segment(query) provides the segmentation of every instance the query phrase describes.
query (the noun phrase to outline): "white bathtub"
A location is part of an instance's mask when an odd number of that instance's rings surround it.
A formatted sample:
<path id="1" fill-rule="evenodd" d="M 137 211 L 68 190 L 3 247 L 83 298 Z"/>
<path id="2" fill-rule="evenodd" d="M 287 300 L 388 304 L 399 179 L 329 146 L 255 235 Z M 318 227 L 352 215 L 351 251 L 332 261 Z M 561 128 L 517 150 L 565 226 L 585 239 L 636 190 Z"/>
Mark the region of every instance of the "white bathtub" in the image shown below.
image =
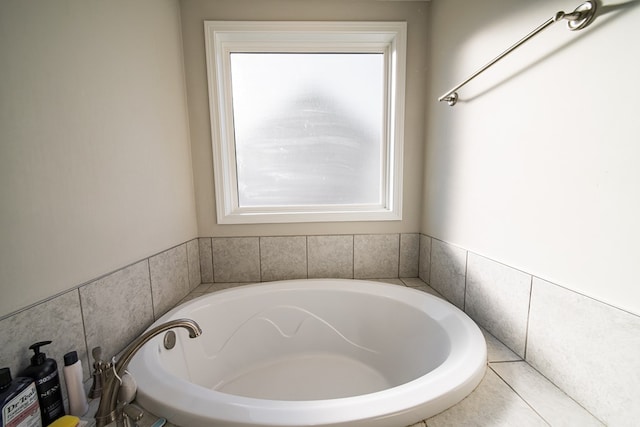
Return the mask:
<path id="1" fill-rule="evenodd" d="M 460 401 L 474 389 L 483 377 L 486 365 L 486 345 L 482 334 L 473 321 L 453 305 L 426 293 L 401 286 L 368 281 L 324 279 L 284 281 L 238 287 L 206 295 L 179 306 L 158 320 L 154 325 L 176 318 L 191 318 L 201 325 L 204 335 L 191 340 L 184 329 L 176 329 L 177 344 L 172 350 L 165 349 L 162 336 L 156 337 L 141 349 L 128 368 L 138 383 L 137 402 L 151 412 L 183 427 L 236 426 L 322 426 L 402 427 L 432 416 Z"/>

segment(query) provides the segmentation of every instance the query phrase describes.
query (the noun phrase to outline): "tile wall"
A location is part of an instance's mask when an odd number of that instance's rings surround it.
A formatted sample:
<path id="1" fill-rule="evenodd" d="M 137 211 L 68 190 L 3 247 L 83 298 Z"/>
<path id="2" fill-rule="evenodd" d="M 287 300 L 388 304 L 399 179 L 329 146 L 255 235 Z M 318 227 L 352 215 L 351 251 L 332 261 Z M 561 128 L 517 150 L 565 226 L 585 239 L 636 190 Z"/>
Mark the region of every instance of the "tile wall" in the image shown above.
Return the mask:
<path id="1" fill-rule="evenodd" d="M 29 364 L 31 351 L 27 347 L 38 341 L 51 340 L 53 344 L 43 347 L 42 351 L 57 361 L 60 369 L 64 354 L 73 350 L 77 351 L 82 365 L 85 380 L 90 378 L 91 349 L 97 346 L 102 347 L 103 357 L 107 359 L 116 354 L 158 318 L 201 283 L 198 240 L 194 239 L 109 274 L 6 317 L 0 320 L 0 366 L 9 367 L 14 376 Z M 64 377 L 60 376 L 64 387 Z"/>
<path id="2" fill-rule="evenodd" d="M 405 234 L 339 235 L 305 236 L 245 237 L 199 238 L 200 260 L 203 283 L 253 282 L 292 279 L 329 277 L 362 279 L 377 278 L 418 277 L 420 237 L 417 233 Z"/>
<path id="3" fill-rule="evenodd" d="M 174 306 L 201 283 L 239 283 L 304 278 L 336 277 L 347 278 L 381 278 L 416 277 L 418 273 L 419 234 L 387 234 L 383 235 L 359 235 L 267 237 L 207 238 L 194 239 L 79 286 L 71 290 L 0 319 L 0 366 L 9 367 L 14 376 L 29 364 L 31 352 L 28 347 L 37 341 L 52 340 L 52 344 L 43 348 L 44 352 L 61 364 L 65 353 L 76 349 L 82 364 L 85 381 L 90 379 L 92 363 L 91 350 L 100 345 L 104 359 L 108 359 L 119 352 L 154 321 Z"/>
<path id="4" fill-rule="evenodd" d="M 90 376 L 90 349 L 100 345 L 106 358 L 117 353 L 154 321 L 202 283 L 227 284 L 287 279 L 332 277 L 366 279 L 405 278 L 418 277 L 460 308 L 511 350 L 606 424 L 625 426 L 640 418 L 640 330 L 640 317 L 610 306 L 524 272 L 426 235 L 412 233 L 402 234 L 198 238 L 177 246 L 6 317 L 0 320 L 0 365 L 9 366 L 14 374 L 27 365 L 30 356 L 28 346 L 36 341 L 53 340 L 44 352 L 60 361 L 67 351 L 78 350 L 86 379 Z M 518 371 L 505 372 L 500 375 L 525 375 Z"/>
<path id="5" fill-rule="evenodd" d="M 640 317 L 629 313 L 474 253 L 428 236 L 420 235 L 419 277 L 464 311 L 520 357 L 606 424 L 612 426 L 634 426 L 640 417 Z M 507 376 L 525 375 L 518 371 L 498 372 Z"/>

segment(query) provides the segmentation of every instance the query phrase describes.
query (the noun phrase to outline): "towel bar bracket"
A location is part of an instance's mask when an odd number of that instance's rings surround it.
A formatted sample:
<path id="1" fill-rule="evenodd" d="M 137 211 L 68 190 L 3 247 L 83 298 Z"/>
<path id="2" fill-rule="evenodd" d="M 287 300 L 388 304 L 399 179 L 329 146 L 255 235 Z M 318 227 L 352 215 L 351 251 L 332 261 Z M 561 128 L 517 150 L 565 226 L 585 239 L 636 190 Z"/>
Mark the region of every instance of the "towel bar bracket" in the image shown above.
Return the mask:
<path id="1" fill-rule="evenodd" d="M 458 99 L 458 95 L 457 92 L 453 92 L 443 98 L 442 100 L 447 102 L 449 106 L 453 106 L 457 103 Z"/>
<path id="2" fill-rule="evenodd" d="M 567 25 L 569 30 L 573 31 L 580 30 L 584 28 L 590 24 L 593 20 L 595 16 L 597 9 L 597 3 L 594 1 L 586 1 L 575 9 L 573 13 L 565 15 L 564 18 L 568 20 Z"/>

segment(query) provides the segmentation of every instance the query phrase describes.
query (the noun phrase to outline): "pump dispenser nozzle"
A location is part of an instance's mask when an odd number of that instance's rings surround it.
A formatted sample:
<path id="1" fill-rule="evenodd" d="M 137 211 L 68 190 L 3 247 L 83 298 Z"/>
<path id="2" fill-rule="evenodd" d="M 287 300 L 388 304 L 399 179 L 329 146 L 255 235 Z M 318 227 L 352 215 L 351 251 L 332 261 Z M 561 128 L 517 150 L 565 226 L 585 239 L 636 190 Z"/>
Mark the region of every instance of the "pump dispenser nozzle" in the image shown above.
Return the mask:
<path id="1" fill-rule="evenodd" d="M 31 345 L 29 349 L 34 351 L 34 355 L 31 358 L 31 364 L 34 366 L 38 366 L 43 364 L 46 360 L 46 354 L 41 352 L 40 353 L 40 348 L 44 346 L 52 343 L 52 341 L 42 341 Z"/>

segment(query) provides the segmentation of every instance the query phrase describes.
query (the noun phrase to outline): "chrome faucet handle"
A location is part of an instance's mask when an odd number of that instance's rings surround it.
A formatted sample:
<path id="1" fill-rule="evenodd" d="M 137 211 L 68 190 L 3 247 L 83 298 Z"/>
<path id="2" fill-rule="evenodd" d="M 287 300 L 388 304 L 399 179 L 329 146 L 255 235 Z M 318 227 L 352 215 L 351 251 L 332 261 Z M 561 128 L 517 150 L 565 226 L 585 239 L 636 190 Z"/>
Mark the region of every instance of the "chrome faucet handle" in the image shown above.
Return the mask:
<path id="1" fill-rule="evenodd" d="M 105 362 L 102 359 L 102 350 L 100 346 L 93 348 L 92 353 L 94 360 L 93 366 L 94 370 L 92 374 L 93 382 L 88 395 L 89 399 L 94 399 L 100 397 L 102 392 L 102 388 L 104 381 Z"/>
<path id="2" fill-rule="evenodd" d="M 138 406 L 134 404 L 126 404 L 123 408 L 123 419 L 125 427 L 137 427 L 138 423 L 137 422 L 141 420 L 144 415 L 144 411 Z"/>

